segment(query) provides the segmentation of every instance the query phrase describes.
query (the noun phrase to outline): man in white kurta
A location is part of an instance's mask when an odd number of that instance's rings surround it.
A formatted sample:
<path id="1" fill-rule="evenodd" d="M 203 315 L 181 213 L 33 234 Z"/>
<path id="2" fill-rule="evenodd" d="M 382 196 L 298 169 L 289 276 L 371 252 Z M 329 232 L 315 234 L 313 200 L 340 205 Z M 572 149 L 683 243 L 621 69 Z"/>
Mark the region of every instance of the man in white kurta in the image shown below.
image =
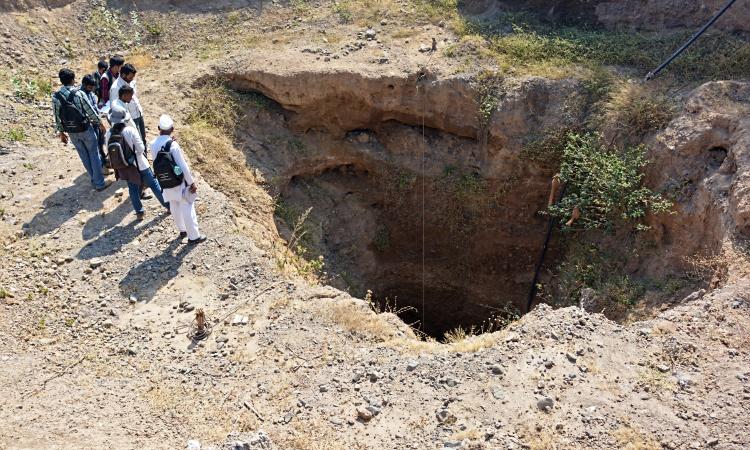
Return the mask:
<path id="1" fill-rule="evenodd" d="M 161 150 L 165 148 L 168 141 L 172 140 L 169 152 L 174 162 L 182 171 L 184 178 L 182 185 L 171 188 L 163 188 L 163 194 L 164 200 L 169 203 L 171 213 L 181 237 L 188 237 L 188 244 L 196 244 L 206 240 L 206 236 L 200 234 L 194 204 L 196 198 L 197 190 L 192 174 L 178 143 L 170 138 L 174 128 L 174 122 L 168 115 L 161 115 L 159 122 L 160 136 L 151 142 L 151 149 L 155 158 Z"/>

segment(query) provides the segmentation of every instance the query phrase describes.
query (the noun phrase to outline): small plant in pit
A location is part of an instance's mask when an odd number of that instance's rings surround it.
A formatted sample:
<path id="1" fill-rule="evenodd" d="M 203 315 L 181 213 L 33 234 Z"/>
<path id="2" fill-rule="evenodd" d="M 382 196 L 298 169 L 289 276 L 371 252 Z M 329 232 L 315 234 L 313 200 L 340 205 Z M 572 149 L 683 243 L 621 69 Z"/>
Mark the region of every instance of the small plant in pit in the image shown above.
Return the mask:
<path id="1" fill-rule="evenodd" d="M 398 307 L 398 298 L 391 299 L 387 297 L 381 300 L 375 300 L 372 290 L 367 289 L 364 299 L 372 311 L 378 314 L 388 313 L 398 315 L 410 311 L 416 311 L 416 308 L 411 306 L 403 307 Z"/>
<path id="2" fill-rule="evenodd" d="M 649 213 L 657 214 L 667 212 L 671 207 L 671 203 L 642 185 L 643 174 L 642 169 L 647 164 L 644 147 L 633 147 L 622 150 L 606 147 L 601 144 L 599 135 L 569 133 L 564 150 L 559 175 L 562 182 L 567 184 L 565 196 L 556 204 L 548 208 L 547 212 L 554 217 L 566 220 L 571 217 L 576 207 L 582 215 L 573 225 L 573 229 L 597 229 L 612 232 L 618 227 L 636 222 L 636 229 L 646 229 L 641 220 Z"/>
<path id="3" fill-rule="evenodd" d="M 520 312 L 513 304 L 506 304 L 499 308 L 485 305 L 491 312 L 490 316 L 478 326 L 474 325 L 467 328 L 459 326 L 444 333 L 443 343 L 452 344 L 460 342 L 470 337 L 488 333 L 492 333 L 503 329 L 520 318 Z"/>
<path id="4" fill-rule="evenodd" d="M 563 156 L 565 147 L 568 139 L 568 135 L 573 130 L 563 127 L 558 127 L 545 130 L 541 135 L 534 137 L 524 144 L 520 154 L 520 157 L 538 164 L 546 168 L 557 170 L 560 166 Z"/>
<path id="5" fill-rule="evenodd" d="M 301 153 L 303 152 L 305 148 L 304 144 L 301 139 L 300 139 L 296 137 L 291 137 L 287 142 L 289 150 L 296 153 Z"/>
<path id="6" fill-rule="evenodd" d="M 373 244 L 375 248 L 378 252 L 383 253 L 390 248 L 390 234 L 388 228 L 384 226 L 381 226 L 377 228 L 375 235 L 373 239 Z"/>
<path id="7" fill-rule="evenodd" d="M 2 287 L 0 287 L 0 299 L 12 298 L 13 297 L 11 293 L 4 288 Z"/>
<path id="8" fill-rule="evenodd" d="M 568 244 L 565 257 L 556 269 L 556 275 L 557 285 L 554 294 L 550 293 L 547 301 L 558 306 L 578 305 L 581 295 L 581 291 L 585 288 L 592 288 L 604 302 L 605 308 L 609 305 L 609 312 L 616 313 L 623 311 L 633 305 L 642 297 L 646 290 L 644 284 L 631 278 L 624 270 L 626 256 L 622 254 L 604 251 L 596 245 L 575 240 Z"/>
<path id="9" fill-rule="evenodd" d="M 494 113 L 497 109 L 499 104 L 500 80 L 494 74 L 488 73 L 482 73 L 478 78 L 475 84 L 476 100 L 478 107 L 478 121 L 479 129 L 485 131 L 489 124 Z"/>

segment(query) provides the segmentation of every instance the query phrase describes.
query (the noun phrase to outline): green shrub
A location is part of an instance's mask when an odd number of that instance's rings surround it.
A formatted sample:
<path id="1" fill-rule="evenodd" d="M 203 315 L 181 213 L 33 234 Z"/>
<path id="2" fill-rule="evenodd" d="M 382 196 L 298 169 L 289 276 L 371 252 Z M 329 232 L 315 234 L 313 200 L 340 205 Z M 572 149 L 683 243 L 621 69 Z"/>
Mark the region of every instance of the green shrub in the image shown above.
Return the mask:
<path id="1" fill-rule="evenodd" d="M 333 8 L 335 13 L 338 17 L 340 23 L 345 24 L 351 23 L 353 19 L 353 15 L 350 2 L 335 2 Z"/>
<path id="2" fill-rule="evenodd" d="M 602 251 L 597 245 L 574 242 L 568 246 L 566 256 L 557 268 L 557 292 L 555 304 L 563 306 L 567 305 L 578 304 L 582 289 L 591 287 L 607 303 L 613 303 L 626 307 L 634 305 L 645 292 L 645 288 L 643 284 L 631 278 L 623 272 L 624 260 L 622 256 L 617 257 Z"/>
<path id="3" fill-rule="evenodd" d="M 24 129 L 19 127 L 11 128 L 6 134 L 6 138 L 11 142 L 20 142 L 26 140 L 27 136 Z"/>
<path id="4" fill-rule="evenodd" d="M 39 77 L 30 78 L 28 77 L 14 77 L 11 81 L 13 88 L 14 96 L 19 99 L 27 101 L 33 101 L 45 99 L 50 97 L 53 91 L 52 84 L 49 80 Z"/>
<path id="5" fill-rule="evenodd" d="M 642 169 L 646 165 L 645 148 L 639 146 L 625 149 L 621 151 L 603 146 L 598 135 L 594 134 L 581 135 L 570 132 L 563 154 L 560 170 L 560 179 L 567 184 L 566 194 L 559 202 L 548 209 L 549 214 L 560 219 L 570 218 L 576 206 L 580 211 L 582 216 L 574 223 L 574 228 L 597 229 L 612 231 L 619 225 L 640 221 L 648 213 L 660 213 L 669 210 L 672 204 L 642 185 L 643 174 Z M 637 227 L 642 229 L 643 224 L 637 223 Z"/>
<path id="6" fill-rule="evenodd" d="M 520 154 L 521 158 L 534 162 L 543 167 L 556 170 L 560 166 L 563 156 L 564 150 L 568 140 L 568 135 L 572 130 L 562 127 L 546 129 L 541 136 L 536 136 L 524 144 Z"/>
<path id="7" fill-rule="evenodd" d="M 378 252 L 382 253 L 386 251 L 390 248 L 390 235 L 389 230 L 384 226 L 382 226 L 377 229 L 373 240 L 373 244 L 375 248 Z"/>

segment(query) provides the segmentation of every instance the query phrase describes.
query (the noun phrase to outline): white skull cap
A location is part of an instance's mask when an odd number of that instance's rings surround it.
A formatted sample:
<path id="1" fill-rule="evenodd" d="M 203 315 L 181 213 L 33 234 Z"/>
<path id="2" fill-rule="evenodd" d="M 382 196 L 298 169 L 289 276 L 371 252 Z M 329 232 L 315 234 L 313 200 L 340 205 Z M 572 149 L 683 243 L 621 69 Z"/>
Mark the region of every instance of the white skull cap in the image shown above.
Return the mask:
<path id="1" fill-rule="evenodd" d="M 165 131 L 172 129 L 174 127 L 174 123 L 173 119 L 169 116 L 165 114 L 164 114 L 160 116 L 159 123 L 159 129 Z"/>

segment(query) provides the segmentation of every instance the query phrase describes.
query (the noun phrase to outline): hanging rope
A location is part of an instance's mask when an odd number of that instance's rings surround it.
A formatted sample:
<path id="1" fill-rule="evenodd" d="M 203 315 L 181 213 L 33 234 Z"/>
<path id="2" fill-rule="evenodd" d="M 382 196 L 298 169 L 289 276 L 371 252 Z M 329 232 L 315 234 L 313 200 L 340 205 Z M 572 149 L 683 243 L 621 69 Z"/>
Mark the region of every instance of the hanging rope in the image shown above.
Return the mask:
<path id="1" fill-rule="evenodd" d="M 712 18 L 695 33 L 691 37 L 687 42 L 686 42 L 658 67 L 647 74 L 644 81 L 649 81 L 655 77 L 674 60 L 691 45 L 721 17 L 737 0 L 729 0 Z"/>

